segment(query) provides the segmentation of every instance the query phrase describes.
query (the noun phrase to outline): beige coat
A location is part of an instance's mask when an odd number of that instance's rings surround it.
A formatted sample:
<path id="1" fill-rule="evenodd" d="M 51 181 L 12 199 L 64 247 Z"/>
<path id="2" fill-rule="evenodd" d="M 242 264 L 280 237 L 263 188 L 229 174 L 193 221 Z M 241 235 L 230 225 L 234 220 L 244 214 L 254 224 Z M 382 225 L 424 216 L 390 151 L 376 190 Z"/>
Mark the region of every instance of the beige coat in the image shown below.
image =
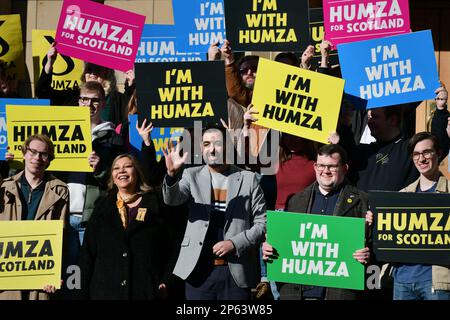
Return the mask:
<path id="1" fill-rule="evenodd" d="M 450 271 L 449 267 L 433 265 L 432 268 L 432 286 L 433 290 L 443 290 L 450 291 Z M 436 193 L 450 193 L 450 180 L 447 180 L 444 176 L 440 176 L 436 188 Z M 419 182 L 419 178 L 417 180 L 400 191 L 403 192 L 416 192 Z"/>
<path id="2" fill-rule="evenodd" d="M 66 226 L 69 213 L 69 191 L 67 185 L 53 176 L 49 175 L 41 201 L 37 210 L 35 220 L 64 220 L 64 225 Z M 23 174 L 23 170 L 19 173 L 6 179 L 1 183 L 0 192 L 0 221 L 20 220 L 22 215 L 22 204 L 20 200 L 19 187 L 19 182 Z M 21 300 L 21 291 L 0 291 L 0 300 Z M 42 291 L 30 291 L 30 300 L 48 300 L 49 296 Z"/>

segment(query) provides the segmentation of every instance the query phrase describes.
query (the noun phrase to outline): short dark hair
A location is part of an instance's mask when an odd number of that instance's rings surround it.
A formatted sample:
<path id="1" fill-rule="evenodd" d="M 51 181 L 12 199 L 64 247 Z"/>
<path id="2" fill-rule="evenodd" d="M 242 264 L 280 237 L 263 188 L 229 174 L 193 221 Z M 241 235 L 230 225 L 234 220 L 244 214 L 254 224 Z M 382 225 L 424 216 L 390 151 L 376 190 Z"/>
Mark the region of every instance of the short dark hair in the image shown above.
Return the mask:
<path id="1" fill-rule="evenodd" d="M 434 149 L 438 152 L 442 151 L 439 139 L 433 134 L 429 132 L 418 132 L 420 133 L 416 133 L 413 137 L 411 137 L 408 143 L 408 151 L 411 156 L 413 152 L 417 143 L 424 140 L 432 140 Z"/>
<path id="2" fill-rule="evenodd" d="M 206 131 L 213 130 L 215 130 L 220 131 L 225 142 L 226 135 L 228 134 L 228 133 L 225 127 L 217 125 L 209 125 L 207 126 L 202 128 L 202 142 L 203 140 L 203 135 L 204 135 Z"/>
<path id="3" fill-rule="evenodd" d="M 54 153 L 54 145 L 50 138 L 46 135 L 40 134 L 36 134 L 29 136 L 25 141 L 22 146 L 22 154 L 25 155 L 32 141 L 37 140 L 42 142 L 46 144 L 47 146 L 47 152 L 49 155 L 49 163 L 55 158 Z"/>
<path id="4" fill-rule="evenodd" d="M 99 97 L 102 101 L 105 101 L 105 91 L 103 87 L 99 82 L 95 81 L 87 81 L 89 82 L 85 82 L 80 85 L 80 93 L 84 90 L 91 91 L 95 91 L 98 93 Z"/>
<path id="5" fill-rule="evenodd" d="M 322 156 L 330 156 L 335 153 L 338 153 L 340 156 L 340 165 L 344 165 L 348 163 L 348 158 L 347 153 L 344 148 L 339 145 L 335 144 L 328 144 L 319 148 L 318 153 L 317 151 L 317 156 L 321 155 Z M 316 160 L 317 162 L 317 157 Z"/>
<path id="6" fill-rule="evenodd" d="M 300 62 L 299 58 L 292 52 L 281 52 L 275 56 L 274 61 L 281 62 L 290 61 L 285 63 L 294 66 L 299 66 Z"/>

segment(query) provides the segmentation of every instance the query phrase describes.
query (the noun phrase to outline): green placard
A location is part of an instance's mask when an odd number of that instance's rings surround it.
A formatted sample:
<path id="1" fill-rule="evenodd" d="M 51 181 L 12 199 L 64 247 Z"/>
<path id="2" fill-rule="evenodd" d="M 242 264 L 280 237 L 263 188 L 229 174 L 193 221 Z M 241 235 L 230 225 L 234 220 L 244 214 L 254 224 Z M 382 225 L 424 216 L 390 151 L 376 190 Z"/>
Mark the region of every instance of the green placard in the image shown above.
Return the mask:
<path id="1" fill-rule="evenodd" d="M 269 280 L 282 282 L 361 290 L 364 290 L 364 266 L 353 258 L 353 254 L 356 250 L 364 248 L 364 218 L 357 218 L 319 215 L 272 211 L 267 211 L 267 242 L 276 249 L 278 256 L 267 264 Z"/>

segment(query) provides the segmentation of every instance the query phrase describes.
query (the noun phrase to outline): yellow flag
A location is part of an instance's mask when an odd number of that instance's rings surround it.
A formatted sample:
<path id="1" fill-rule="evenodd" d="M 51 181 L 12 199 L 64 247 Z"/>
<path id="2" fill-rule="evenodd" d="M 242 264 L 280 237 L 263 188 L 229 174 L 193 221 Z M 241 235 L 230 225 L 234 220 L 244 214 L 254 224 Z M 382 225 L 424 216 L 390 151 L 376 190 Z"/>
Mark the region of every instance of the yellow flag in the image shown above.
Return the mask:
<path id="1" fill-rule="evenodd" d="M 9 152 L 13 153 L 15 159 L 22 159 L 22 145 L 28 136 L 38 133 L 47 134 L 55 145 L 55 158 L 47 170 L 54 171 L 89 172 L 93 171 L 88 162 L 88 157 L 92 151 L 92 145 L 90 121 L 90 108 L 86 107 L 50 106 L 28 106 L 6 105 L 6 112 L 8 139 Z"/>
<path id="2" fill-rule="evenodd" d="M 18 14 L 14 14 L 12 15 L 0 15 L 0 60 L 7 63 L 7 78 L 14 80 L 23 80 L 25 75 L 25 66 L 22 39 L 22 35 L 20 15 Z"/>
<path id="3" fill-rule="evenodd" d="M 60 55 L 58 53 L 58 56 L 54 63 L 52 75 L 52 88 L 56 90 L 62 90 L 71 89 L 79 87 L 81 77 L 83 70 L 83 61 L 72 57 Z M 46 60 L 47 52 L 55 38 L 55 30 L 32 30 L 32 49 L 33 59 L 34 81 L 37 82 L 42 71 Z"/>
<path id="4" fill-rule="evenodd" d="M 328 136 L 336 130 L 340 107 L 344 86 L 344 80 L 266 59 L 260 57 L 253 95 L 252 102 L 259 114 L 255 116 L 259 119 L 256 124 L 308 139 L 328 144 Z"/>
<path id="5" fill-rule="evenodd" d="M 63 220 L 43 220 L 41 221 L 0 221 L 0 290 L 24 290 L 41 289 L 46 285 L 52 285 L 59 289 L 61 285 L 62 251 Z"/>

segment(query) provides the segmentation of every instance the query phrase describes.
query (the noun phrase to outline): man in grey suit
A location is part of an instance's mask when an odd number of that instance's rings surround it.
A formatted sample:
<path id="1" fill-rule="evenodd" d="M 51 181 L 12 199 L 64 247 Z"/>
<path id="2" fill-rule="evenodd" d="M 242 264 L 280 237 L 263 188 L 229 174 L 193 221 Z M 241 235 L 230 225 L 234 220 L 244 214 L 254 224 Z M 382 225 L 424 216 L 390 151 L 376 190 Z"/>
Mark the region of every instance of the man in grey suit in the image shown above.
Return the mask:
<path id="1" fill-rule="evenodd" d="M 265 236 L 266 217 L 264 196 L 254 173 L 245 171 L 225 161 L 225 138 L 226 132 L 223 128 L 215 127 L 203 131 L 201 149 L 206 165 L 185 169 L 180 180 L 179 173 L 187 157 L 187 152 L 180 156 L 179 145 L 169 151 L 164 151 L 167 173 L 163 185 L 163 194 L 165 203 L 174 206 L 187 203 L 189 207 L 189 216 L 179 256 L 173 273 L 186 281 L 186 299 L 191 300 L 239 300 L 250 299 L 251 289 L 259 282 L 258 261 L 258 249 Z"/>

